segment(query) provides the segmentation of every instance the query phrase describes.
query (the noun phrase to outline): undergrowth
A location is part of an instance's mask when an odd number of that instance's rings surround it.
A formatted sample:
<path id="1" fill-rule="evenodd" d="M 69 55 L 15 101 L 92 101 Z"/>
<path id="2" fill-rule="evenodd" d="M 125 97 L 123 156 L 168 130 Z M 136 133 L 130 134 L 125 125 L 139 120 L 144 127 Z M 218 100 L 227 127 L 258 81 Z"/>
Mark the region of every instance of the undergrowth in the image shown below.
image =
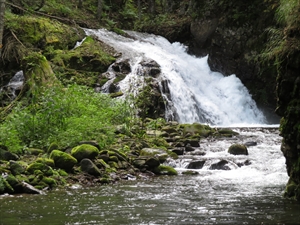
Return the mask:
<path id="1" fill-rule="evenodd" d="M 29 104 L 24 104 L 24 101 L 19 103 L 14 109 L 7 119 L 0 125 L 0 144 L 8 146 L 10 151 L 18 153 L 29 147 L 42 148 L 46 149 L 53 142 L 57 143 L 60 148 L 72 147 L 81 141 L 92 140 L 96 140 L 102 148 L 108 145 L 114 141 L 114 126 L 128 122 L 131 115 L 128 105 L 120 100 L 110 98 L 109 95 L 97 93 L 83 86 L 73 85 L 64 89 L 57 87 L 50 88 L 44 92 L 36 93 L 36 96 L 30 96 Z"/>

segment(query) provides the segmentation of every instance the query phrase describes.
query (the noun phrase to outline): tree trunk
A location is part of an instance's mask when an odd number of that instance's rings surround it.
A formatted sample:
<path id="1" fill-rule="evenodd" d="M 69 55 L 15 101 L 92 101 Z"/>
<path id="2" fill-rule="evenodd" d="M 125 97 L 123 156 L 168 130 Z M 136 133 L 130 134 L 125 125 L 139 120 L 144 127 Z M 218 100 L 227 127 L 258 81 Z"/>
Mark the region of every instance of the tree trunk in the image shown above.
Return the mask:
<path id="1" fill-rule="evenodd" d="M 140 22 L 141 18 L 141 12 L 142 14 L 141 10 L 142 12 L 141 4 L 141 0 L 138 0 L 138 18 Z"/>
<path id="2" fill-rule="evenodd" d="M 82 9 L 83 4 L 83 0 L 79 0 L 78 3 L 78 8 L 81 9 Z"/>
<path id="3" fill-rule="evenodd" d="M 98 0 L 97 13 L 97 17 L 96 15 L 97 19 L 99 19 L 100 20 L 102 16 L 103 2 L 103 0 Z"/>
<path id="4" fill-rule="evenodd" d="M 4 23 L 5 5 L 5 0 L 0 0 L 0 58 L 1 56 L 2 49 L 3 39 Z"/>

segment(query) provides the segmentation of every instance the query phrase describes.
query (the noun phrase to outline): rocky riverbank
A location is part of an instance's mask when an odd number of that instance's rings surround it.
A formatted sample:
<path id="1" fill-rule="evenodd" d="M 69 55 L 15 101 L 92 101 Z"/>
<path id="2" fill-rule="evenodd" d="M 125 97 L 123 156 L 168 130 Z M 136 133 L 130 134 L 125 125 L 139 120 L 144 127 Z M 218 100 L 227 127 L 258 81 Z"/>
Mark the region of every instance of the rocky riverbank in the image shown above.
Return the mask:
<path id="1" fill-rule="evenodd" d="M 177 175 L 177 171 L 173 168 L 164 164 L 167 159 L 171 158 L 175 159 L 180 155 L 196 150 L 199 145 L 200 139 L 204 139 L 209 137 L 222 138 L 232 137 L 239 134 L 229 129 L 225 128 L 219 129 L 200 124 L 179 124 L 176 122 L 167 122 L 161 119 L 156 120 L 148 119 L 141 124 L 134 126 L 129 132 L 123 127 L 117 127 L 115 131 L 116 141 L 110 146 L 103 149 L 94 141 L 84 141 L 71 148 L 61 149 L 54 143 L 49 146 L 47 150 L 29 148 L 24 150 L 24 154 L 18 155 L 11 153 L 7 146 L 0 146 L 0 194 L 35 193 L 41 194 L 50 189 L 78 184 L 86 186 L 107 184 L 117 182 L 124 179 L 138 179 L 151 176 L 168 175 Z M 230 151 L 233 150 L 232 154 L 247 154 L 244 144 L 240 146 L 234 145 Z"/>

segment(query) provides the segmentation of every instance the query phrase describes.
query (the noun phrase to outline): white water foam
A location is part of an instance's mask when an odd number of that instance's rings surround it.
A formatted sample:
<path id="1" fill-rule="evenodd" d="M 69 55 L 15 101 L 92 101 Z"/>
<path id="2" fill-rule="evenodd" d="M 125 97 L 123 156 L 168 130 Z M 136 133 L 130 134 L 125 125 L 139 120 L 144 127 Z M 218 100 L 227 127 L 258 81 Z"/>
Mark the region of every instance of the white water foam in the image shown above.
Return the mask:
<path id="1" fill-rule="evenodd" d="M 130 38 L 125 37 L 103 29 L 97 30 L 92 30 L 89 29 L 85 30 L 88 35 L 95 35 L 100 40 L 110 45 L 122 53 L 122 58 L 129 58 L 132 68 L 137 68 L 137 64 L 144 58 L 155 60 L 161 67 L 161 75 L 160 79 L 167 79 L 171 98 L 166 100 L 173 103 L 176 113 L 172 112 L 166 113 L 179 115 L 177 119 L 180 123 L 188 123 L 199 122 L 214 125 L 230 126 L 238 124 L 248 125 L 255 124 L 265 124 L 266 122 L 264 115 L 257 107 L 247 89 L 235 75 L 225 77 L 220 73 L 210 71 L 207 61 L 207 57 L 199 58 L 187 54 L 185 46 L 177 42 L 172 44 L 163 37 L 149 34 L 127 31 Z M 132 86 L 138 76 L 138 69 L 132 69 L 132 72 L 121 83 L 121 88 L 125 89 Z"/>

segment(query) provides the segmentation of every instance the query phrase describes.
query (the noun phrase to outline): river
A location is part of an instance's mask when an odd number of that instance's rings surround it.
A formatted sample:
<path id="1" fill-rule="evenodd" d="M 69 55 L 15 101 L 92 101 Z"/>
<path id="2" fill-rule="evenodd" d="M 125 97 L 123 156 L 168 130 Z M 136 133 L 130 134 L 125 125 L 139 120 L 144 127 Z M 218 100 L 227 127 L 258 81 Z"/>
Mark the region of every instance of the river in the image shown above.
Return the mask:
<path id="1" fill-rule="evenodd" d="M 278 133 L 278 127 L 272 127 L 232 128 L 241 134 L 234 138 L 226 138 L 221 140 L 207 139 L 200 140 L 200 149 L 192 153 L 182 156 L 177 161 L 169 161 L 179 172 L 179 176 L 164 176 L 147 179 L 140 178 L 136 180 L 122 181 L 115 184 L 86 188 L 74 186 L 63 189 L 50 191 L 45 195 L 28 195 L 6 196 L 0 197 L 1 225 L 34 225 L 43 224 L 59 225 L 108 224 L 112 225 L 129 224 L 135 225 L 150 224 L 255 224 L 300 224 L 300 204 L 282 197 L 288 178 L 285 168 L 285 160 L 280 150 L 281 139 Z M 227 153 L 228 146 L 233 143 L 245 143 L 251 141 L 258 145 L 248 147 L 249 155 L 245 156 L 234 156 Z M 210 165 L 220 160 L 227 160 L 230 170 L 209 170 Z M 192 160 L 198 159 L 207 160 L 202 169 L 186 169 L 186 165 Z M 194 175 L 185 175 L 183 171 L 193 171 L 198 173 Z M 239 167 L 237 163 L 246 161 L 250 162 L 246 165 Z M 205 151 L 205 155 L 196 153 Z"/>

